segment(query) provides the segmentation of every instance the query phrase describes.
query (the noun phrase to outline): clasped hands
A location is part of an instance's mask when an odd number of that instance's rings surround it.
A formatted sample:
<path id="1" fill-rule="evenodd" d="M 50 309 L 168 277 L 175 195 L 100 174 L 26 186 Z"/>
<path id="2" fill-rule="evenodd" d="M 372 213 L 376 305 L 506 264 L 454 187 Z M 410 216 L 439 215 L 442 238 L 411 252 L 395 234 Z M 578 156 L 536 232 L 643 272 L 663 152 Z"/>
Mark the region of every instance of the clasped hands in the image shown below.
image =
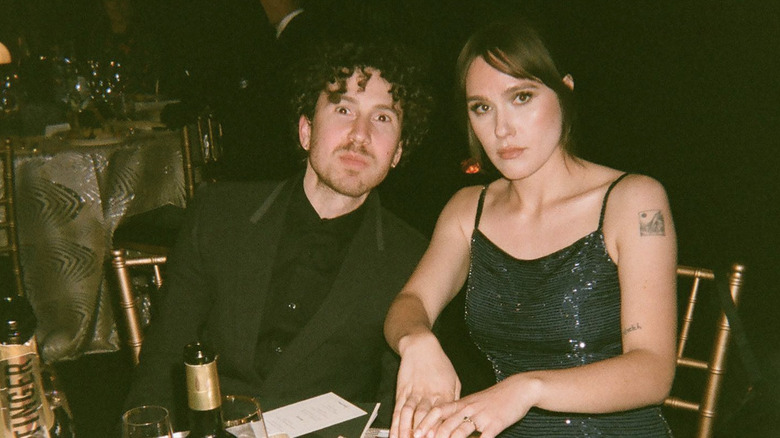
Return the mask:
<path id="1" fill-rule="evenodd" d="M 409 346 L 402 356 L 399 372 L 395 406 L 389 438 L 465 438 L 474 433 L 480 433 L 483 438 L 493 438 L 499 433 L 525 416 L 531 404 L 517 391 L 516 378 L 522 378 L 521 375 L 511 377 L 487 389 L 460 399 L 461 385 L 453 366 L 436 341 L 436 346 L 421 341 L 421 345 Z"/>

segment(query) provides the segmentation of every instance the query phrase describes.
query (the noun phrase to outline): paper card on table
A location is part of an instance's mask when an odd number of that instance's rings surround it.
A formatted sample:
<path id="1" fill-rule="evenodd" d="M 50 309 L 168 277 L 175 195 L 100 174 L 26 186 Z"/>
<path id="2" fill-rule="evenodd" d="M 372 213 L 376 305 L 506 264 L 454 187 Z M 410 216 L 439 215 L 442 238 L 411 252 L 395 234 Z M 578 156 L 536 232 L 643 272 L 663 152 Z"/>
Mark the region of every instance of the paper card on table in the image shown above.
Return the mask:
<path id="1" fill-rule="evenodd" d="M 290 438 L 294 438 L 346 421 L 365 415 L 367 412 L 331 392 L 266 412 L 263 415 L 267 430 L 269 436 L 282 433 L 286 433 Z"/>

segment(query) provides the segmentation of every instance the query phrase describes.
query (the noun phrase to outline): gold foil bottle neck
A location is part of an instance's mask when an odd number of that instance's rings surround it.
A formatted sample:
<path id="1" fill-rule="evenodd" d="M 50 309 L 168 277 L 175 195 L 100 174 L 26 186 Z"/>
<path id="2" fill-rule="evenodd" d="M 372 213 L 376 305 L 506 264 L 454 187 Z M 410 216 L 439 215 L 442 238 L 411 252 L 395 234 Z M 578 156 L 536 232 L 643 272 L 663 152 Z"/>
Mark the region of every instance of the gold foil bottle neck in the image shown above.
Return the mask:
<path id="1" fill-rule="evenodd" d="M 185 364 L 189 408 L 196 411 L 208 411 L 221 407 L 221 397 L 219 385 L 219 379 L 217 371 L 216 360 L 209 363 L 201 365 L 195 365 Z"/>

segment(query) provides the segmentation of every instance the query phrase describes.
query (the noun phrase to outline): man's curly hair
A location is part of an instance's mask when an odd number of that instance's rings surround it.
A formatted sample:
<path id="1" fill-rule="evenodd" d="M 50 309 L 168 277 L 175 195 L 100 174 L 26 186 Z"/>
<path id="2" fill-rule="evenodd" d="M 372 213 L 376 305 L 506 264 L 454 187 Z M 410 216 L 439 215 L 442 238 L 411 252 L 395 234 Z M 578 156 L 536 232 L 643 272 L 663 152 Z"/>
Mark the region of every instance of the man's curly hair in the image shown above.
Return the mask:
<path id="1" fill-rule="evenodd" d="M 294 69 L 292 81 L 292 108 L 295 112 L 296 133 L 298 118 L 302 115 L 313 121 L 317 100 L 322 92 L 330 92 L 329 98 L 337 100 L 346 90 L 348 79 L 358 70 L 366 79 L 360 84 L 363 88 L 371 75 L 369 70 L 376 70 L 391 86 L 391 92 L 394 102 L 398 103 L 403 113 L 401 135 L 404 156 L 420 144 L 428 131 L 428 123 L 433 101 L 425 83 L 422 62 L 415 62 L 415 56 L 396 44 L 382 44 L 372 43 L 358 44 L 349 42 L 343 43 L 326 43 L 320 46 L 307 58 Z M 333 84 L 339 84 L 334 91 Z"/>

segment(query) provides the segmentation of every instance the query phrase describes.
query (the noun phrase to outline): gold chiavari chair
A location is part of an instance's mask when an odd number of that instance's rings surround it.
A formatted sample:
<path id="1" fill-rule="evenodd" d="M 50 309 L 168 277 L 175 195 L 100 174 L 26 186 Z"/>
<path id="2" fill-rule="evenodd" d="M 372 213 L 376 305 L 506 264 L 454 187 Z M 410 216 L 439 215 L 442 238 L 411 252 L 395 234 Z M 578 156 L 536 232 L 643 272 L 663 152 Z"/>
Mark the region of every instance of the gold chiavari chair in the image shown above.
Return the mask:
<path id="1" fill-rule="evenodd" d="M 174 242 L 184 216 L 184 208 L 170 206 L 165 206 L 131 218 L 119 226 L 114 234 L 114 241 L 111 253 L 111 263 L 116 277 L 125 341 L 129 348 L 132 362 L 137 366 L 143 337 L 143 324 L 138 305 L 140 298 L 133 284 L 133 271 L 151 269 L 154 287 L 158 289 L 162 286 L 162 269 L 167 259 L 167 255 Z M 201 115 L 197 118 L 192 127 L 184 125 L 181 130 L 181 146 L 184 177 L 185 200 L 188 204 L 194 195 L 198 182 L 215 180 L 215 173 L 209 170 L 220 160 L 222 153 L 222 126 L 208 110 Z"/>
<path id="2" fill-rule="evenodd" d="M 677 366 L 678 370 L 677 379 L 681 378 L 680 370 L 691 369 L 704 372 L 705 380 L 700 395 L 697 400 L 671 395 L 665 400 L 664 407 L 698 413 L 698 424 L 695 434 L 696 438 L 709 438 L 713 437 L 718 404 L 726 368 L 726 362 L 731 335 L 731 329 L 725 312 L 720 310 L 712 337 L 711 351 L 707 360 L 691 357 L 685 352 L 692 335 L 691 328 L 703 329 L 694 323 L 696 304 L 704 298 L 718 302 L 715 273 L 709 269 L 681 266 L 677 266 L 677 272 L 680 289 L 689 284 L 687 302 L 678 333 Z M 736 306 L 743 283 L 744 265 L 734 264 L 729 273 L 728 283 L 730 296 Z M 710 287 L 702 287 L 705 283 Z M 705 293 L 711 296 L 705 297 Z"/>
<path id="3" fill-rule="evenodd" d="M 0 281 L 0 292 L 7 296 L 13 295 L 24 296 L 23 280 L 16 221 L 14 185 L 13 146 L 10 139 L 5 139 L 2 144 L 0 153 L 3 175 L 2 185 L 3 189 L 0 193 Z"/>
<path id="4" fill-rule="evenodd" d="M 185 205 L 191 200 L 199 183 L 218 180 L 216 168 L 222 155 L 222 126 L 209 111 L 195 119 L 192 126 L 183 125 L 180 134 L 180 141 L 184 179 L 184 197 Z M 184 208 L 168 204 L 143 213 L 124 218 L 113 233 L 113 247 L 142 251 L 149 254 L 164 255 L 173 244 L 184 217 Z"/>
<path id="5" fill-rule="evenodd" d="M 125 342 L 130 350 L 130 356 L 133 364 L 137 366 L 143 339 L 143 332 L 144 326 L 139 307 L 142 298 L 134 286 L 133 276 L 136 270 L 145 268 L 151 271 L 153 287 L 158 290 L 163 286 L 163 268 L 168 256 L 162 255 L 151 255 L 139 253 L 133 253 L 124 249 L 113 249 L 111 253 L 111 261 L 116 277 L 119 293 L 119 302 L 121 310 L 120 317 L 123 321 Z"/>

